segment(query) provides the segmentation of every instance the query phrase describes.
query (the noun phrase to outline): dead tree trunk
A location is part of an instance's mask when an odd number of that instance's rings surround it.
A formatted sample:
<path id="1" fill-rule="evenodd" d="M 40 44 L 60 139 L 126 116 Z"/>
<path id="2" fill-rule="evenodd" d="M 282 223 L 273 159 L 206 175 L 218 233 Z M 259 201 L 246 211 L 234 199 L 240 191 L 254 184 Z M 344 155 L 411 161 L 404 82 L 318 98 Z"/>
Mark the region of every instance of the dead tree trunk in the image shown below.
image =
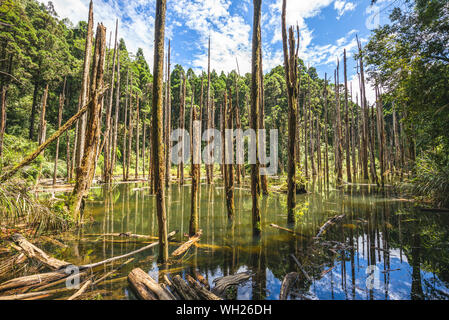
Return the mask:
<path id="1" fill-rule="evenodd" d="M 362 173 L 365 180 L 369 180 L 368 171 L 368 135 L 369 131 L 368 118 L 368 109 L 366 95 L 365 84 L 364 69 L 362 51 L 361 44 L 357 37 L 359 53 L 359 66 L 360 68 L 359 79 L 361 95 L 361 104 L 363 117 L 362 126 L 363 126 L 362 139 Z"/>
<path id="2" fill-rule="evenodd" d="M 265 110 L 264 87 L 263 63 L 262 47 L 261 45 L 259 54 L 260 58 L 260 82 L 261 92 L 260 97 L 261 101 L 260 102 L 259 123 L 260 131 L 265 129 Z M 260 182 L 262 193 L 265 196 L 269 194 L 268 189 L 268 183 L 266 175 L 260 175 Z M 263 139 L 260 144 L 262 161 L 265 162 L 266 144 L 266 138 L 263 134 L 261 137 Z M 262 168 L 266 166 L 265 164 L 261 164 Z"/>
<path id="3" fill-rule="evenodd" d="M 225 132 L 224 148 L 225 156 L 225 188 L 228 219 L 232 221 L 234 218 L 235 205 L 234 204 L 234 170 L 233 166 L 234 154 L 233 137 L 232 133 L 233 129 L 233 114 L 234 114 L 232 106 L 232 96 L 231 92 L 229 102 L 227 105 L 227 97 L 225 92 L 224 107 L 224 128 L 231 131 Z"/>
<path id="4" fill-rule="evenodd" d="M 90 82 L 90 94 L 93 100 L 88 112 L 88 120 L 86 128 L 85 150 L 81 164 L 77 171 L 76 183 L 70 199 L 70 207 L 76 219 L 81 218 L 82 203 L 94 176 L 94 163 L 99 142 L 101 130 L 100 122 L 101 118 L 101 104 L 102 96 L 99 95 L 99 91 L 103 88 L 104 60 L 105 56 L 106 34 L 106 28 L 100 23 L 97 28 L 95 52 L 92 70 L 92 78 Z"/>
<path id="5" fill-rule="evenodd" d="M 135 167 L 135 179 L 138 180 L 139 163 L 140 151 L 139 153 L 140 137 L 140 128 L 139 123 L 140 125 L 140 99 L 137 95 L 136 98 L 136 144 L 135 148 L 136 152 Z"/>
<path id="6" fill-rule="evenodd" d="M 348 91 L 347 70 L 347 66 L 346 49 L 344 49 L 344 70 L 345 92 L 345 138 L 346 160 L 346 164 L 347 178 L 349 183 L 353 182 L 352 181 L 351 166 L 350 140 L 349 119 L 349 110 Z"/>
<path id="7" fill-rule="evenodd" d="M 4 163 L 3 162 L 3 151 L 4 137 L 6 126 L 6 98 L 7 90 L 6 85 L 3 85 L 1 91 L 1 100 L 0 121 L 0 164 Z"/>
<path id="8" fill-rule="evenodd" d="M 211 105 L 210 98 L 211 92 L 210 88 L 211 84 L 210 61 L 211 55 L 211 40 L 209 36 L 208 55 L 208 77 L 207 92 L 206 109 L 207 129 L 214 129 L 212 128 L 211 109 Z M 213 170 L 214 172 L 214 164 L 213 164 L 206 165 L 207 185 L 208 183 L 210 185 L 214 183 Z"/>
<path id="9" fill-rule="evenodd" d="M 129 93 L 129 68 L 128 66 L 127 73 L 126 85 L 125 102 L 124 118 L 123 127 L 123 139 L 122 164 L 123 168 L 122 170 L 123 176 L 123 180 L 126 181 L 127 179 L 127 170 L 126 172 L 127 164 L 127 129 L 128 115 Z"/>
<path id="10" fill-rule="evenodd" d="M 341 119 L 340 96 L 339 72 L 339 61 L 337 61 L 337 68 L 335 72 L 335 85 L 336 107 L 335 115 L 336 127 L 336 146 L 335 144 L 336 152 L 336 166 L 337 182 L 337 186 L 339 186 L 343 183 L 342 164 L 343 151 L 342 148 L 342 134 Z"/>
<path id="11" fill-rule="evenodd" d="M 66 80 L 66 78 L 64 78 L 64 83 L 62 92 L 60 95 L 58 113 L 58 130 L 61 126 L 62 122 L 62 117 L 63 107 L 65 100 Z M 57 174 L 57 170 L 59 154 L 59 146 L 60 140 L 58 137 L 56 144 L 56 149 L 54 166 L 53 179 L 53 185 L 57 184 L 56 183 Z"/>
<path id="12" fill-rule="evenodd" d="M 257 135 L 258 137 L 259 121 L 258 123 L 259 117 L 261 88 L 260 79 L 260 48 L 262 44 L 261 41 L 261 8 L 262 0 L 253 0 L 254 8 L 253 34 L 252 45 L 252 60 L 251 105 L 251 109 L 250 128 L 256 133 L 255 141 L 251 141 L 251 143 L 255 143 L 256 157 L 257 159 L 258 141 Z M 261 232 L 261 219 L 259 203 L 258 187 L 260 175 L 258 161 L 251 164 L 251 183 L 252 205 L 252 216 L 253 234 L 258 236 Z"/>
<path id="13" fill-rule="evenodd" d="M 235 116 L 236 124 L 236 128 L 238 131 L 242 128 L 241 124 L 240 113 L 239 92 L 238 80 L 240 76 L 239 75 L 239 70 L 238 71 L 238 73 L 236 73 L 235 82 L 236 97 Z M 242 172 L 242 166 L 240 162 L 241 161 L 237 161 L 236 170 L 236 182 L 239 186 L 241 182 Z M 239 144 L 239 140 L 243 137 L 237 136 L 237 152 L 238 156 L 240 153 Z M 240 68 L 238 66 L 238 62 L 236 59 L 237 65 L 237 69 L 238 69 Z"/>
<path id="14" fill-rule="evenodd" d="M 38 140 L 38 144 L 41 145 L 45 142 L 46 138 L 46 135 L 47 121 L 45 120 L 46 116 L 46 108 L 48 96 L 49 85 L 47 84 L 43 95 L 41 111 L 40 116 L 39 131 Z"/>
<path id="15" fill-rule="evenodd" d="M 104 148 L 104 164 L 103 173 L 104 181 L 107 185 L 112 183 L 112 155 L 111 151 L 112 147 L 110 143 L 112 134 L 111 135 L 112 114 L 114 86 L 115 74 L 116 62 L 118 38 L 118 20 L 116 20 L 115 40 L 114 44 L 113 59 L 111 76 L 110 83 L 109 100 L 106 111 L 105 129 L 104 136 L 105 145 Z"/>
<path id="16" fill-rule="evenodd" d="M 120 101 L 120 50 L 117 50 L 117 69 L 116 92 L 116 102 L 115 107 L 114 126 L 113 139 L 112 152 L 111 175 L 114 173 L 117 160 L 117 151 L 119 123 Z"/>
<path id="17" fill-rule="evenodd" d="M 165 144 L 166 148 L 165 157 L 165 171 L 166 173 L 165 180 L 167 187 L 170 183 L 171 177 L 170 171 L 171 167 L 171 144 L 170 140 L 171 130 L 171 72 L 170 58 L 171 52 L 171 43 L 169 39 L 167 59 L 168 60 L 167 71 L 166 105 L 165 134 Z"/>
<path id="18" fill-rule="evenodd" d="M 283 0 L 282 13 L 282 32 L 284 59 L 284 65 L 285 69 L 289 111 L 288 114 L 288 174 L 287 178 L 288 190 L 287 199 L 288 223 L 295 223 L 295 214 L 294 210 L 296 205 L 296 178 L 295 153 L 296 131 L 297 122 L 296 119 L 296 114 L 298 91 L 297 83 L 299 41 L 299 26 L 297 29 L 298 42 L 296 46 L 293 26 L 289 28 L 289 37 L 287 40 L 286 13 L 286 0 Z"/>
<path id="19" fill-rule="evenodd" d="M 184 185 L 185 181 L 184 176 L 184 166 L 185 144 L 185 137 L 184 133 L 185 125 L 185 116 L 186 82 L 186 78 L 185 74 L 182 74 L 181 84 L 180 89 L 180 114 L 179 127 L 180 129 L 183 133 L 181 139 L 182 139 L 180 144 L 182 145 L 179 165 L 178 167 L 179 169 L 179 183 L 180 185 Z"/>
<path id="20" fill-rule="evenodd" d="M 327 72 L 325 75 L 324 98 L 325 126 L 324 130 L 325 142 L 325 179 L 328 186 L 329 184 L 329 163 L 328 142 L 328 120 L 329 122 L 328 115 L 328 101 L 327 80 Z"/>
<path id="21" fill-rule="evenodd" d="M 156 201 L 159 235 L 159 260 L 164 262 L 168 261 L 167 219 L 166 215 L 165 200 L 164 171 L 164 157 L 162 135 L 162 118 L 163 96 L 164 46 L 165 28 L 166 6 L 166 0 L 157 0 L 156 5 L 155 33 L 154 62 L 154 75 L 152 113 L 152 151 L 154 183 L 156 195 Z"/>
<path id="22" fill-rule="evenodd" d="M 89 76 L 91 61 L 92 53 L 94 17 L 93 16 L 93 4 L 92 0 L 91 0 L 89 7 L 88 23 L 87 28 L 87 34 L 85 46 L 85 51 L 83 67 L 83 74 L 81 87 L 81 91 L 79 99 L 79 104 L 78 109 L 85 105 L 89 97 Z M 74 148 L 76 151 L 74 155 L 74 168 L 78 169 L 81 165 L 81 160 L 83 157 L 85 146 L 86 127 L 87 115 L 84 115 L 78 122 L 77 127 L 77 131 L 76 148 L 74 145 Z"/>
<path id="23" fill-rule="evenodd" d="M 198 206 L 198 195 L 200 179 L 201 151 L 201 122 L 199 118 L 199 112 L 193 102 L 192 102 L 192 120 L 191 143 L 192 147 L 191 154 L 191 162 L 192 170 L 191 168 L 192 183 L 191 206 L 191 213 L 189 231 L 189 236 L 192 237 L 198 233 L 199 229 Z M 192 94 L 192 100 L 193 101 L 194 97 Z"/>
<path id="24" fill-rule="evenodd" d="M 126 179 L 124 180 L 128 180 L 129 178 L 131 159 L 132 150 L 133 130 L 133 121 L 134 121 L 132 104 L 133 92 L 133 73 L 131 72 L 130 88 L 129 101 L 129 117 L 128 122 L 129 120 L 128 134 L 127 151 L 126 172 Z"/>

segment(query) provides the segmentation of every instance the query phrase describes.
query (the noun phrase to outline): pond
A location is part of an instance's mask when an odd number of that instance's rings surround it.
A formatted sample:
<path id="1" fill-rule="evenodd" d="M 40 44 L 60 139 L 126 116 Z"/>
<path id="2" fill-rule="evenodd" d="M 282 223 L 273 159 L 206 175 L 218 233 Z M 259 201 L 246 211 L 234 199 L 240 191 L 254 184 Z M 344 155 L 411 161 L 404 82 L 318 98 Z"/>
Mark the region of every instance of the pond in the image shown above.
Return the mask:
<path id="1" fill-rule="evenodd" d="M 233 226 L 228 223 L 223 186 L 220 182 L 212 186 L 202 184 L 200 190 L 200 229 L 204 230 L 200 242 L 182 257 L 171 260 L 169 265 L 163 267 L 157 264 L 157 248 L 140 253 L 111 280 L 104 282 L 101 292 L 102 299 L 136 299 L 125 278 L 133 268 L 139 267 L 157 280 L 165 274 L 182 276 L 195 270 L 203 275 L 211 286 L 215 278 L 246 271 L 253 274 L 248 281 L 228 291 L 227 298 L 248 300 L 279 299 L 282 280 L 290 271 L 300 274 L 287 299 L 312 300 L 338 300 L 347 299 L 370 300 L 449 299 L 449 215 L 422 212 L 414 208 L 412 203 L 400 198 L 389 189 L 381 191 L 370 185 L 351 185 L 339 190 L 327 190 L 315 185 L 315 192 L 297 197 L 296 235 L 273 228 L 271 224 L 287 227 L 285 195 L 275 193 L 261 199 L 262 235 L 257 239 L 253 239 L 251 223 L 251 192 L 244 188 L 235 188 L 235 222 Z M 99 261 L 136 250 L 152 241 L 99 236 L 103 234 L 130 232 L 136 234 L 157 236 L 157 221 L 154 196 L 150 194 L 147 184 L 121 184 L 108 191 L 101 188 L 93 189 L 86 207 L 86 213 L 92 221 L 81 230 L 67 238 L 68 249 L 59 249 L 58 257 L 79 265 Z M 180 186 L 174 184 L 167 189 L 168 231 L 178 231 L 169 248 L 171 253 L 186 239 L 184 234 L 188 232 L 190 213 L 190 185 Z M 321 238 L 315 238 L 320 227 L 331 218 L 344 213 L 346 218 L 330 227 Z M 310 280 L 299 269 L 292 255 L 299 261 Z"/>

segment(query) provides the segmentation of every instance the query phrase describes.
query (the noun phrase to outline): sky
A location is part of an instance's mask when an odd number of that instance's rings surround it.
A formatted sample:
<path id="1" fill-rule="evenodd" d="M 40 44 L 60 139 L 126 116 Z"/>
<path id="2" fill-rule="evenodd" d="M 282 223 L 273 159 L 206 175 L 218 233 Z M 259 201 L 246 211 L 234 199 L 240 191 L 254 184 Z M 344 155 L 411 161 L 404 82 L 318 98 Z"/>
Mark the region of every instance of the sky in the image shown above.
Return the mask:
<path id="1" fill-rule="evenodd" d="M 207 69 L 207 55 L 208 37 L 211 36 L 211 68 L 219 72 L 223 71 L 227 73 L 237 68 L 237 58 L 241 75 L 251 70 L 251 51 L 253 12 L 253 0 L 167 0 L 166 38 L 171 40 L 173 65 L 180 64 L 185 68 L 191 68 L 197 73 Z M 348 80 L 352 83 L 354 92 L 358 90 L 358 81 L 356 75 L 356 66 L 353 56 L 357 49 L 356 34 L 363 43 L 367 42 L 372 29 L 389 21 L 389 13 L 398 0 L 378 0 L 375 6 L 371 6 L 371 0 L 287 0 L 287 24 L 300 27 L 300 57 L 306 64 L 316 68 L 319 76 L 324 79 L 325 72 L 332 81 L 338 58 L 341 62 L 343 58 L 343 50 L 347 49 L 348 63 Z M 153 52 L 155 0 L 94 0 L 94 23 L 103 22 L 110 33 L 115 27 L 115 20 L 119 19 L 119 37 L 125 39 L 129 51 L 136 53 L 138 48 L 142 48 L 151 69 L 153 65 Z M 283 63 L 281 28 L 281 14 L 282 0 L 262 0 L 262 32 L 264 72 L 268 72 L 274 67 Z M 75 26 L 79 20 L 87 20 L 89 0 L 53 0 L 54 7 L 60 18 L 69 18 Z M 370 102 L 374 101 L 373 89 L 368 91 L 367 96 Z M 340 62 L 340 81 L 343 81 L 343 64 Z"/>

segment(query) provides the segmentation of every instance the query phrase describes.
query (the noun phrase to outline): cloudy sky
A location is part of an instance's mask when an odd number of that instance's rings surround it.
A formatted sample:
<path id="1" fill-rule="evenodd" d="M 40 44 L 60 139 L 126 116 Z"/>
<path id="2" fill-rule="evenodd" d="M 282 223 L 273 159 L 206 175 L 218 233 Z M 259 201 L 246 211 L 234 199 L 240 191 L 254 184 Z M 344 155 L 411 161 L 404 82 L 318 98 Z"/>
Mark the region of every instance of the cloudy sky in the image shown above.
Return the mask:
<path id="1" fill-rule="evenodd" d="M 211 36 L 211 61 L 213 70 L 229 72 L 236 68 L 237 57 L 241 73 L 250 72 L 253 11 L 252 0 L 167 0 L 167 23 L 166 36 L 172 40 L 172 59 L 175 64 L 180 64 L 187 68 L 191 67 L 197 72 L 207 69 L 207 40 Z M 324 78 L 324 73 L 331 75 L 332 81 L 337 58 L 342 59 L 344 47 L 348 52 L 348 68 L 349 78 L 353 80 L 353 85 L 358 87 L 355 75 L 355 64 L 352 58 L 357 46 L 355 38 L 356 33 L 364 43 L 375 25 L 388 22 L 388 14 L 397 0 L 379 0 L 374 7 L 370 6 L 371 0 L 287 0 L 287 25 L 299 25 L 301 36 L 301 45 L 300 56 L 306 63 L 317 68 L 319 76 Z M 110 32 L 115 27 L 115 19 L 119 19 L 119 36 L 124 38 L 130 51 L 136 52 L 141 47 L 152 69 L 155 0 L 94 0 L 94 22 L 103 22 Z M 264 64 L 264 71 L 267 72 L 283 62 L 281 37 L 281 12 L 282 0 L 263 0 L 262 15 L 262 33 Z M 89 0 L 53 0 L 54 7 L 61 18 L 68 18 L 75 24 L 80 20 L 87 20 Z"/>

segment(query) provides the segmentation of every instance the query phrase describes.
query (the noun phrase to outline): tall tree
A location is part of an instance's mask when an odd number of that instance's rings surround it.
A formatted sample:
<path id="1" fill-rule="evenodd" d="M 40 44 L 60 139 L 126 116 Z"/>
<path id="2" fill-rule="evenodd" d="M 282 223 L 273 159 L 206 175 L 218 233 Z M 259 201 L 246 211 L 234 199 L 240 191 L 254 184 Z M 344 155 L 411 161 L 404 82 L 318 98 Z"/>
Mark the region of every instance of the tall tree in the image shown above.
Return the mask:
<path id="1" fill-rule="evenodd" d="M 59 101 L 58 116 L 58 129 L 60 129 L 62 122 L 62 118 L 63 108 L 65 101 L 66 80 L 65 76 L 62 92 L 61 91 Z M 53 185 L 55 185 L 56 184 L 57 172 L 59 153 L 59 146 L 60 140 L 58 137 L 56 144 L 55 160 L 54 165 L 53 181 Z"/>
<path id="2" fill-rule="evenodd" d="M 297 28 L 298 38 L 298 42 L 296 46 L 293 26 L 289 28 L 289 34 L 287 39 L 286 12 L 286 0 L 283 0 L 282 11 L 282 34 L 284 58 L 284 64 L 288 98 L 288 159 L 287 178 L 288 190 L 287 199 L 288 223 L 295 223 L 295 215 L 294 210 L 296 206 L 296 176 L 295 153 L 296 131 L 297 121 L 296 116 L 298 89 L 297 80 L 298 82 L 298 62 L 299 40 L 299 27 Z"/>
<path id="3" fill-rule="evenodd" d="M 262 0 L 253 0 L 254 8 L 253 34 L 252 45 L 252 60 L 251 105 L 251 110 L 250 127 L 255 133 L 255 141 L 251 141 L 251 143 L 255 143 L 256 157 L 257 159 L 258 151 L 258 143 L 259 117 L 261 88 L 260 77 L 260 73 L 261 63 L 260 59 L 261 35 L 261 10 Z M 252 216 L 253 234 L 258 236 L 261 232 L 261 220 L 258 189 L 260 175 L 258 161 L 251 164 L 251 183 L 252 205 Z"/>
<path id="4" fill-rule="evenodd" d="M 164 157 L 162 135 L 162 117 L 163 95 L 164 45 L 165 29 L 166 7 L 166 0 L 156 0 L 155 32 L 154 63 L 154 75 L 152 113 L 152 151 L 154 183 L 156 195 L 156 202 L 158 222 L 159 250 L 159 257 L 160 261 L 166 262 L 168 258 L 167 221 L 165 203 L 164 168 Z"/>

